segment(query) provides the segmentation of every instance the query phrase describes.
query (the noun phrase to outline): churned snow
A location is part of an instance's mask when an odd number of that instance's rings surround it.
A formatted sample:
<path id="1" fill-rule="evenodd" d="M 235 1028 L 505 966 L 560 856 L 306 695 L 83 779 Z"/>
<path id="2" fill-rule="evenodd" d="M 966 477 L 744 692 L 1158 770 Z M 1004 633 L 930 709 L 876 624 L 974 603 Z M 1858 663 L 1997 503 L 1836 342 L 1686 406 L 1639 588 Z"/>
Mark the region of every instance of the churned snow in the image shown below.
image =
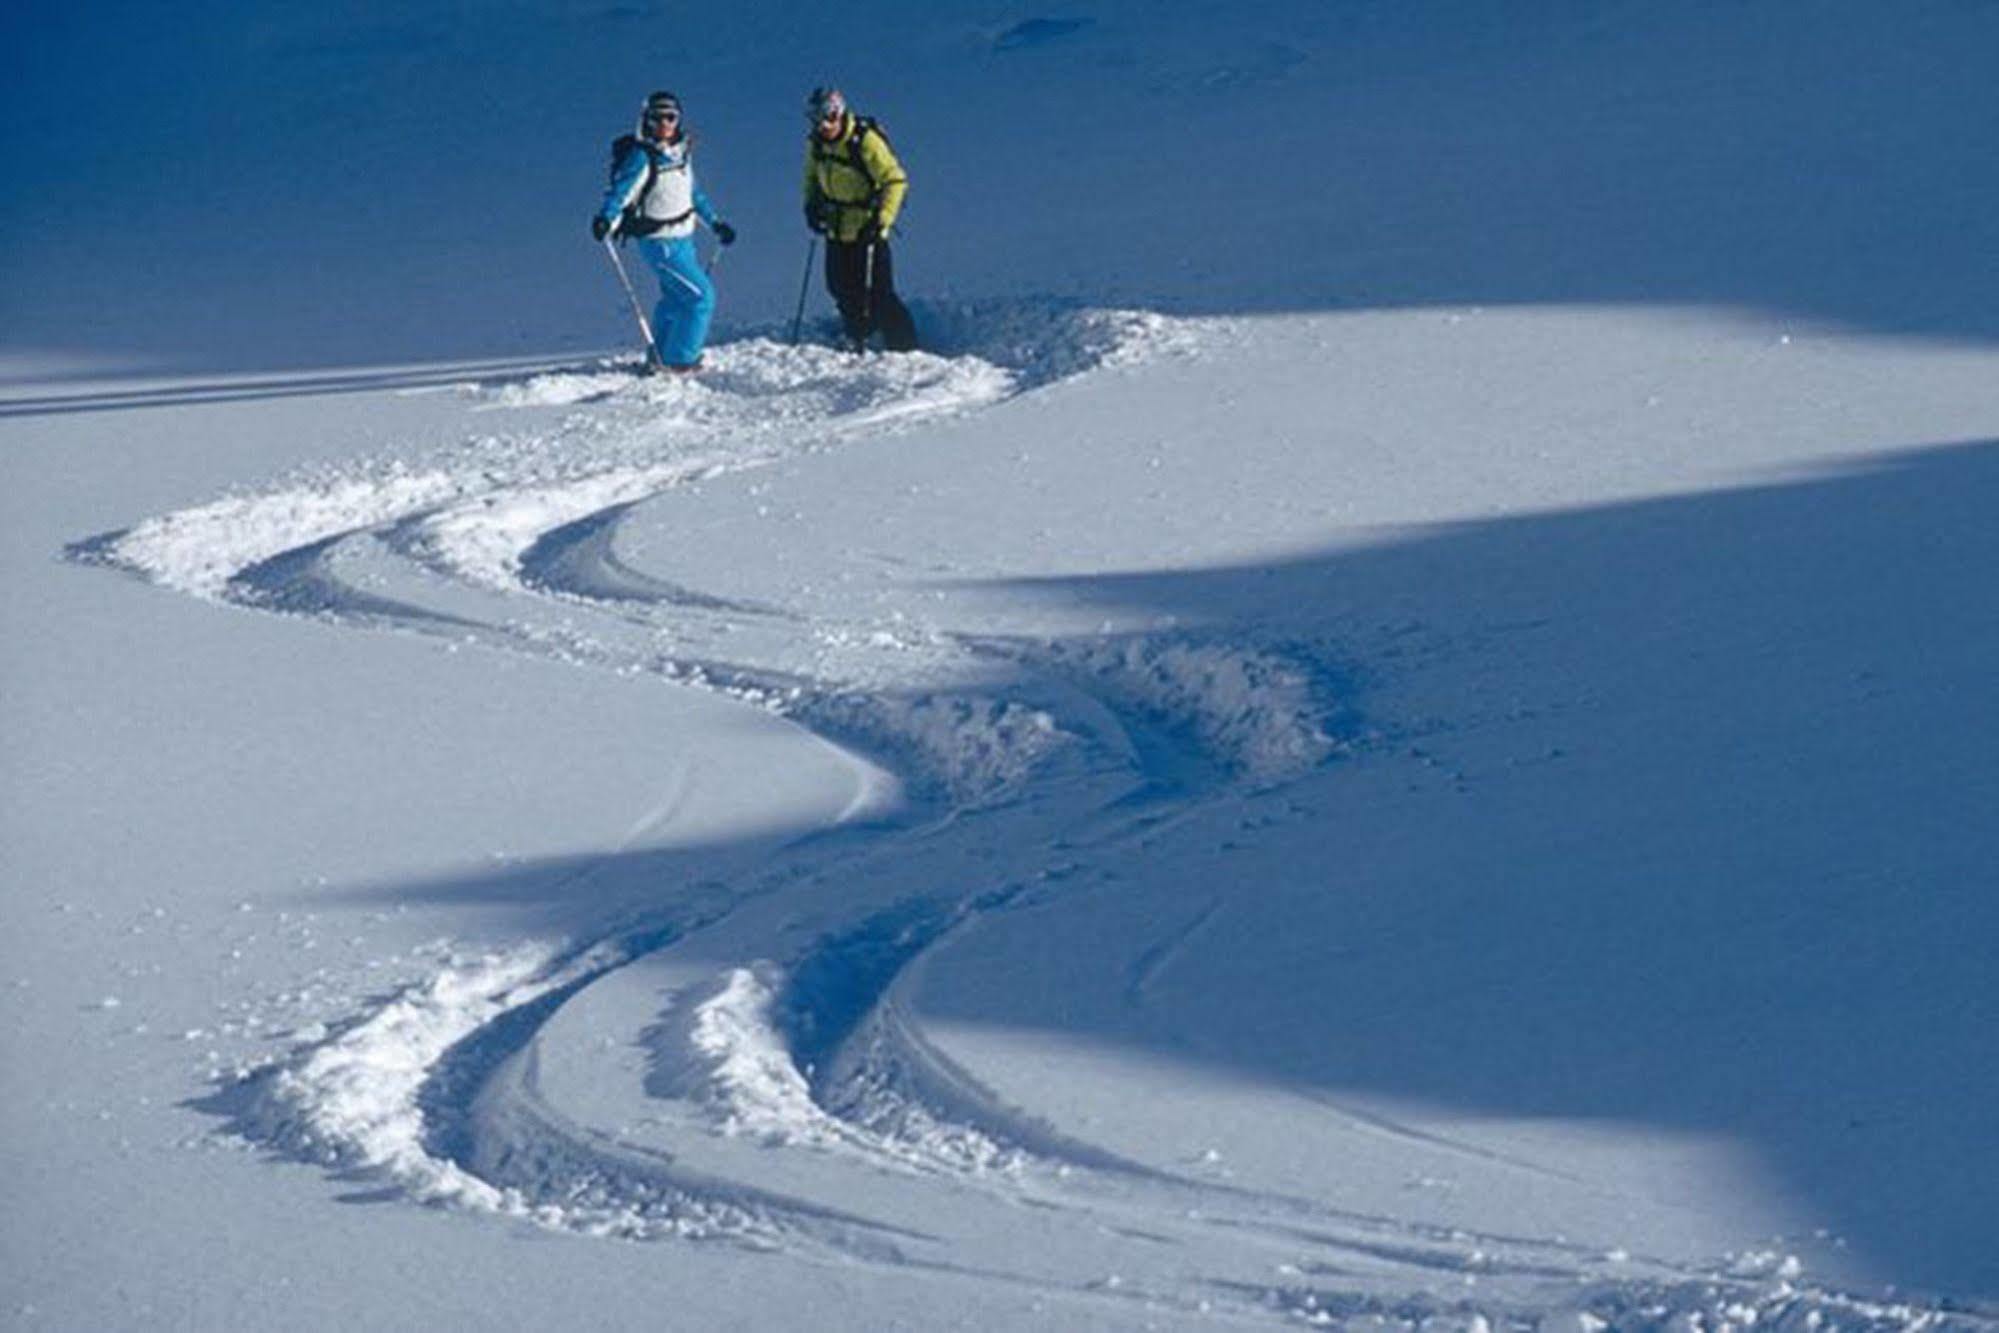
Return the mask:
<path id="1" fill-rule="evenodd" d="M 1998 1325 L 1993 777 L 1999 276 L 1989 5 L 1480 6 L 1453 1 L 1157 7 L 1090 0 L 1060 14 L 903 5 L 834 29 L 786 2 L 686 16 L 518 5 L 470 24 L 425 7 L 124 18 L 115 51 L 55 17 L 28 17 L 5 248 L 0 858 L 8 889 L 3 1322 L 18 1328 L 689 1327 L 1525 1330 L 1990 1329 Z M 688 100 L 708 184 L 743 237 L 718 263 L 722 320 L 700 376 L 640 378 L 622 297 L 580 224 L 635 97 L 664 83 Z M 884 119 L 916 182 L 896 256 L 927 350 L 857 357 L 838 350 L 795 215 L 798 96 L 829 76 Z M 488 107 L 503 80 L 507 122 L 439 146 L 437 106 Z M 324 155 L 298 179 L 267 168 L 305 133 Z M 75 202 L 145 199 L 139 251 L 124 213 Z M 768 34 L 813 30 L 809 63 Z"/>

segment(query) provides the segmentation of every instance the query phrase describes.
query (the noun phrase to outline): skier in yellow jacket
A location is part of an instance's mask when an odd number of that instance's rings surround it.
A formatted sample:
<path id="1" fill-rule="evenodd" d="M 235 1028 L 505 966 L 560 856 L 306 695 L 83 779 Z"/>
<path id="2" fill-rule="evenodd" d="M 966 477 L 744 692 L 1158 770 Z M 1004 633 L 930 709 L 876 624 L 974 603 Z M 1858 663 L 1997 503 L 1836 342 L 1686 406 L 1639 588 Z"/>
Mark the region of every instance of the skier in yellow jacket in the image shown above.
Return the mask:
<path id="1" fill-rule="evenodd" d="M 917 334 L 909 311 L 895 292 L 890 234 L 908 190 L 908 178 L 880 129 L 869 119 L 854 115 L 838 88 L 816 88 L 808 99 L 807 114 L 812 126 L 805 160 L 804 210 L 807 226 L 826 239 L 825 280 L 839 309 L 846 334 L 855 351 L 865 350 L 869 337 L 878 330 L 890 351 L 909 351 L 917 348 Z"/>

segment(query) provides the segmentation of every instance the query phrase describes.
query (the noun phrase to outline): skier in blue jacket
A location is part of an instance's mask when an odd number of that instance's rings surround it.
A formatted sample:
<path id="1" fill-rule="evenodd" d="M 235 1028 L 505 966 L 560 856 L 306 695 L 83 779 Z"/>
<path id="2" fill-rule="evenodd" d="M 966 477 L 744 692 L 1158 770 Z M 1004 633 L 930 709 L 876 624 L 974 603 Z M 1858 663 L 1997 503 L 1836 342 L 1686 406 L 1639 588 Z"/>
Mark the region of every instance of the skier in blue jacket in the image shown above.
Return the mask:
<path id="1" fill-rule="evenodd" d="M 645 101 L 637 134 L 617 141 L 612 183 L 591 223 L 592 236 L 601 242 L 608 236 L 633 239 L 659 280 L 661 296 L 654 315 L 654 334 L 665 370 L 685 373 L 698 370 L 716 300 L 715 286 L 699 262 L 693 239 L 697 218 L 708 225 L 723 247 L 734 243 L 736 231 L 720 217 L 693 175 L 691 138 L 684 132 L 680 100 L 671 92 L 654 92 Z"/>

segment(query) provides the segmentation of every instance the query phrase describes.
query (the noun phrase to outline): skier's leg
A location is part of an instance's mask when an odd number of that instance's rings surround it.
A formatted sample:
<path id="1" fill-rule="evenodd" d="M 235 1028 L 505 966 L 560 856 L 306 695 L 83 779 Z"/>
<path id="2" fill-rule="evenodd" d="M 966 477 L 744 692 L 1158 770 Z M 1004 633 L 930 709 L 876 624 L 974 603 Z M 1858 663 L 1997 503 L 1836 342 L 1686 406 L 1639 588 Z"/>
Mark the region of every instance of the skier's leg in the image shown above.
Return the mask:
<path id="1" fill-rule="evenodd" d="M 647 254 L 660 284 L 661 296 L 655 321 L 655 331 L 663 361 L 669 366 L 680 367 L 695 365 L 700 359 L 715 306 L 715 286 L 700 265 L 692 238 L 682 238 L 649 244 Z"/>
<path id="2" fill-rule="evenodd" d="M 895 290 L 891 246 L 885 241 L 877 244 L 874 265 L 873 325 L 882 332 L 887 350 L 899 352 L 915 351 L 919 345 L 913 318 Z"/>
<path id="3" fill-rule="evenodd" d="M 867 303 L 864 247 L 856 243 L 840 242 L 829 239 L 826 246 L 825 276 L 828 290 L 838 308 L 847 339 L 857 343 L 867 332 Z"/>
<path id="4" fill-rule="evenodd" d="M 664 364 L 671 365 L 674 359 L 668 348 L 668 342 L 686 294 L 683 284 L 673 271 L 672 242 L 649 236 L 636 242 L 639 252 L 653 272 L 661 292 L 651 315 L 654 338 Z"/>

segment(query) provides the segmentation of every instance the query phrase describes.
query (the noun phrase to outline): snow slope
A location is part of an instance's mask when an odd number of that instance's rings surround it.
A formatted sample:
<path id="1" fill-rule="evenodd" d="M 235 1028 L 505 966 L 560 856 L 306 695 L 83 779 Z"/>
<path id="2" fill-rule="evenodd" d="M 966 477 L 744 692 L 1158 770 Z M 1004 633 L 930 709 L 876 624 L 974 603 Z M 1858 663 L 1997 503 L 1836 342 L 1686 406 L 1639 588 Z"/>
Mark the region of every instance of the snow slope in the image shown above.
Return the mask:
<path id="1" fill-rule="evenodd" d="M 263 100 L 328 114 L 354 137 L 314 187 L 356 211 L 288 213 L 351 304 L 316 308 L 198 240 L 232 214 L 228 192 L 187 191 L 161 209 L 157 243 L 182 261 L 132 292 L 137 325 L 109 332 L 24 273 L 66 242 L 9 199 L 9 298 L 31 313 L 5 415 L 7 1030 L 5 1317 L 18 1327 L 764 1327 L 805 1317 L 828 1327 L 1988 1328 L 1999 1322 L 1993 1058 L 1994 600 L 1993 106 L 1973 68 L 1999 13 L 1979 5 L 1803 6 L 1548 6 L 1505 22 L 1465 5 L 1148 7 L 1101 2 L 1054 14 L 885 6 L 841 54 L 748 39 L 803 20 L 781 5 L 682 20 L 666 10 L 302 11 L 194 22 L 164 127 Z M 583 347 L 617 336 L 616 305 L 567 305 L 598 273 L 563 258 L 562 172 L 587 202 L 596 124 L 654 79 L 631 33 L 676 30 L 747 240 L 722 269 L 734 328 L 699 379 L 656 384 Z M 775 337 L 797 262 L 748 238 L 789 234 L 792 151 L 742 146 L 830 57 L 890 117 L 926 200 L 906 247 L 927 354 L 857 359 Z M 485 234 L 479 262 L 545 273 L 480 318 L 411 274 L 440 194 L 494 169 L 488 143 L 439 163 L 421 113 L 497 63 L 560 109 L 528 126 L 519 208 Z M 286 117 L 180 159 L 185 181 L 218 181 L 297 138 Z M 55 131 L 12 155 L 16 182 L 92 187 Z M 1191 177 L 1159 162 L 1160 122 L 1191 106 L 1215 157 Z M 49 366 L 158 360 L 192 375 L 62 380 Z M 58 18 L 11 18 L 53 44 L 39 79 L 77 78 Z M 211 292 L 171 340 L 143 326 Z"/>

